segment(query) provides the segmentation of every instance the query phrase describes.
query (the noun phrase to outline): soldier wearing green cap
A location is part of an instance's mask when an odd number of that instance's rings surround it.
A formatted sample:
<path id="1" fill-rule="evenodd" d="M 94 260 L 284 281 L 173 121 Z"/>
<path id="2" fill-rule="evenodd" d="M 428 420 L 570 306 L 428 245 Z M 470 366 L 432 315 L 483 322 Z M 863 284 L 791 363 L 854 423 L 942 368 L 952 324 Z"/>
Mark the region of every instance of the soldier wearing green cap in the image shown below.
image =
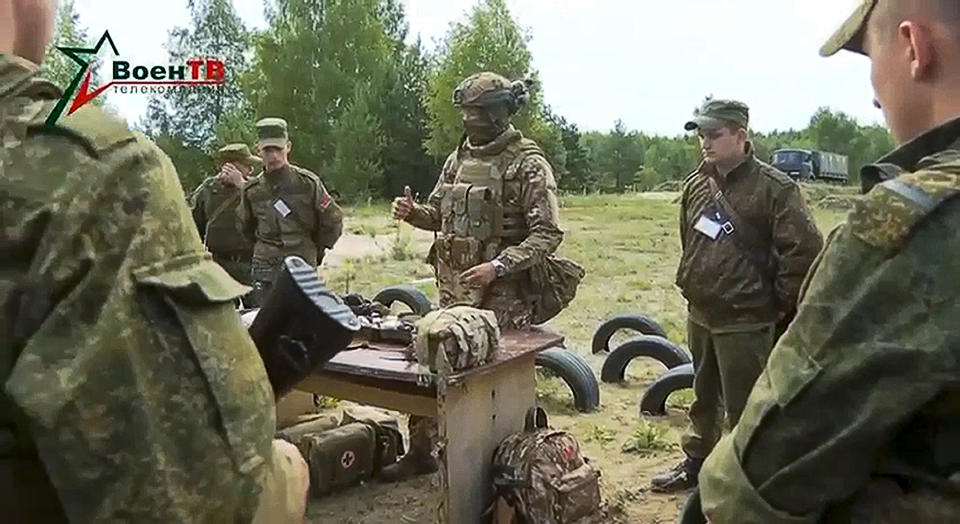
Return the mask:
<path id="1" fill-rule="evenodd" d="M 694 400 L 689 410 L 690 428 L 681 445 L 686 457 L 672 469 L 651 479 L 653 490 L 674 491 L 694 487 L 700 467 L 723 431 L 737 423 L 748 395 L 779 333 L 793 317 L 800 284 L 822 245 L 821 236 L 803 200 L 798 185 L 786 175 L 756 158 L 748 133 L 749 109 L 740 101 L 707 99 L 684 128 L 699 134 L 704 162 L 684 182 L 680 214 L 682 253 L 676 281 L 688 302 L 688 343 L 695 363 Z"/>
<path id="2" fill-rule="evenodd" d="M 703 512 L 712 523 L 960 523 L 960 231 L 960 52 L 960 3 L 955 0 L 865 0 L 822 49 L 824 56 L 846 49 L 870 57 L 875 100 L 900 148 L 860 172 L 865 195 L 832 234 L 803 287 L 797 316 L 771 354 L 735 429 L 721 440 L 700 473 Z"/>
<path id="3" fill-rule="evenodd" d="M 254 288 L 252 302 L 257 303 L 269 292 L 275 273 L 286 256 L 297 255 L 312 264 L 319 266 L 327 249 L 331 249 L 341 235 L 343 215 L 317 175 L 303 168 L 290 164 L 288 158 L 292 145 L 288 137 L 287 123 L 283 118 L 268 117 L 256 122 L 258 139 L 257 148 L 264 161 L 264 170 L 247 184 L 243 191 L 239 211 L 243 234 L 254 245 L 251 274 Z"/>
<path id="4" fill-rule="evenodd" d="M 215 159 L 220 170 L 217 175 L 209 177 L 201 183 L 191 196 L 192 215 L 197 226 L 202 240 L 216 262 L 222 266 L 236 280 L 246 285 L 251 285 L 251 260 L 254 246 L 241 232 L 238 213 L 240 202 L 240 194 L 255 166 L 261 163 L 261 159 L 251 154 L 247 144 L 228 144 L 218 150 Z"/>

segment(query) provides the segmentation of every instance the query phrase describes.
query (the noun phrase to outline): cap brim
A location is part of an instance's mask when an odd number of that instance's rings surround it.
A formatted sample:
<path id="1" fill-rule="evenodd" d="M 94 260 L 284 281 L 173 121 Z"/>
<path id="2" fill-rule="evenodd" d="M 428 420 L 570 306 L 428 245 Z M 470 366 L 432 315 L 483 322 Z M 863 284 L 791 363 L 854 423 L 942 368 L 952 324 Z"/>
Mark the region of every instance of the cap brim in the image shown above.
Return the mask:
<path id="1" fill-rule="evenodd" d="M 285 147 L 288 141 L 287 139 L 283 138 L 266 138 L 258 140 L 258 146 L 262 148 L 263 147 Z"/>
<path id="2" fill-rule="evenodd" d="M 820 55 L 824 57 L 829 57 L 844 49 L 861 54 L 865 54 L 863 50 L 863 35 L 866 24 L 873 9 L 876 3 L 874 0 L 869 2 L 862 2 L 841 26 L 827 41 L 820 49 Z"/>
<path id="3" fill-rule="evenodd" d="M 683 126 L 686 131 L 693 131 L 701 128 L 714 129 L 722 127 L 732 123 L 724 120 L 705 116 L 696 116 L 693 120 L 689 121 Z"/>

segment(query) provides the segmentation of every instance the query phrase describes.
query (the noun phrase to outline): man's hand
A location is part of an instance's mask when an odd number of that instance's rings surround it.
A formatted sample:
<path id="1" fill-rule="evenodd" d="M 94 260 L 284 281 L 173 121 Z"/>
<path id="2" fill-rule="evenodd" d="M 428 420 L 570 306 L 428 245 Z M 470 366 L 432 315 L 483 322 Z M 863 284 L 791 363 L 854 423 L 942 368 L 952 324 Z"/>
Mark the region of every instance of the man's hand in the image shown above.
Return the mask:
<path id="1" fill-rule="evenodd" d="M 216 178 L 219 182 L 239 188 L 244 187 L 244 177 L 242 172 L 235 166 L 231 163 L 224 163 Z"/>
<path id="2" fill-rule="evenodd" d="M 414 203 L 410 187 L 405 185 L 404 192 L 404 196 L 396 198 L 393 203 L 393 218 L 399 220 L 406 220 L 409 215 L 412 211 L 414 207 Z"/>
<path id="3" fill-rule="evenodd" d="M 491 283 L 496 279 L 496 271 L 493 263 L 488 262 L 473 267 L 458 275 L 465 286 L 473 288 L 481 288 L 485 287 Z"/>

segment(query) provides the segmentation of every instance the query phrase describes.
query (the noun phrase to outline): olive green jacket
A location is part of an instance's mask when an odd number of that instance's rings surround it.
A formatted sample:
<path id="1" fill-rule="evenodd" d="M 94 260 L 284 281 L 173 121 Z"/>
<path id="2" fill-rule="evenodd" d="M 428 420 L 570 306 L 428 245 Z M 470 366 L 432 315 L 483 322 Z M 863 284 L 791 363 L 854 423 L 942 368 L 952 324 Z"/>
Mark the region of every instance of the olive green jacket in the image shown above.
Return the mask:
<path id="1" fill-rule="evenodd" d="M 193 193 L 190 200 L 192 214 L 201 238 L 208 249 L 217 258 L 223 257 L 237 259 L 249 264 L 253 251 L 253 244 L 241 231 L 239 213 L 241 189 L 219 181 L 213 176 L 204 180 Z"/>
<path id="2" fill-rule="evenodd" d="M 342 234 L 343 212 L 327 191 L 319 177 L 306 169 L 291 165 L 276 172 L 263 172 L 248 182 L 243 191 L 242 203 L 238 210 L 243 233 L 250 242 L 254 243 L 253 264 L 277 268 L 285 256 L 298 255 L 310 264 L 317 265 L 321 262 L 326 249 L 331 249 Z"/>
<path id="3" fill-rule="evenodd" d="M 822 238 L 803 199 L 797 184 L 786 175 L 756 158 L 751 150 L 747 159 L 723 178 L 711 167 L 703 164 L 685 180 L 681 197 L 680 226 L 682 253 L 677 273 L 677 283 L 688 301 L 693 320 L 710 327 L 774 322 L 793 314 L 800 285 L 810 266 L 823 244 Z M 704 213 L 719 222 L 714 214 L 720 206 L 715 205 L 710 183 L 711 177 L 743 222 L 748 222 L 754 231 L 753 239 L 742 228 L 712 239 L 694 228 Z M 746 247 L 753 248 L 748 255 Z"/>

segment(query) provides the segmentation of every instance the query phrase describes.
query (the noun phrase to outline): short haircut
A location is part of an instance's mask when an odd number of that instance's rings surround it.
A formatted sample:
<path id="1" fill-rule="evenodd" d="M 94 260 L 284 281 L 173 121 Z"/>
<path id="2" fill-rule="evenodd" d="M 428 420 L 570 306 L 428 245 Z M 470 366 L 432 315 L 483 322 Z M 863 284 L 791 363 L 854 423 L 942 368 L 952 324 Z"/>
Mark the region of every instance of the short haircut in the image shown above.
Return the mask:
<path id="1" fill-rule="evenodd" d="M 879 0 L 873 16 L 875 23 L 880 27 L 893 30 L 903 20 L 917 13 L 927 14 L 939 20 L 956 32 L 960 34 L 960 1 L 954 0 Z"/>

